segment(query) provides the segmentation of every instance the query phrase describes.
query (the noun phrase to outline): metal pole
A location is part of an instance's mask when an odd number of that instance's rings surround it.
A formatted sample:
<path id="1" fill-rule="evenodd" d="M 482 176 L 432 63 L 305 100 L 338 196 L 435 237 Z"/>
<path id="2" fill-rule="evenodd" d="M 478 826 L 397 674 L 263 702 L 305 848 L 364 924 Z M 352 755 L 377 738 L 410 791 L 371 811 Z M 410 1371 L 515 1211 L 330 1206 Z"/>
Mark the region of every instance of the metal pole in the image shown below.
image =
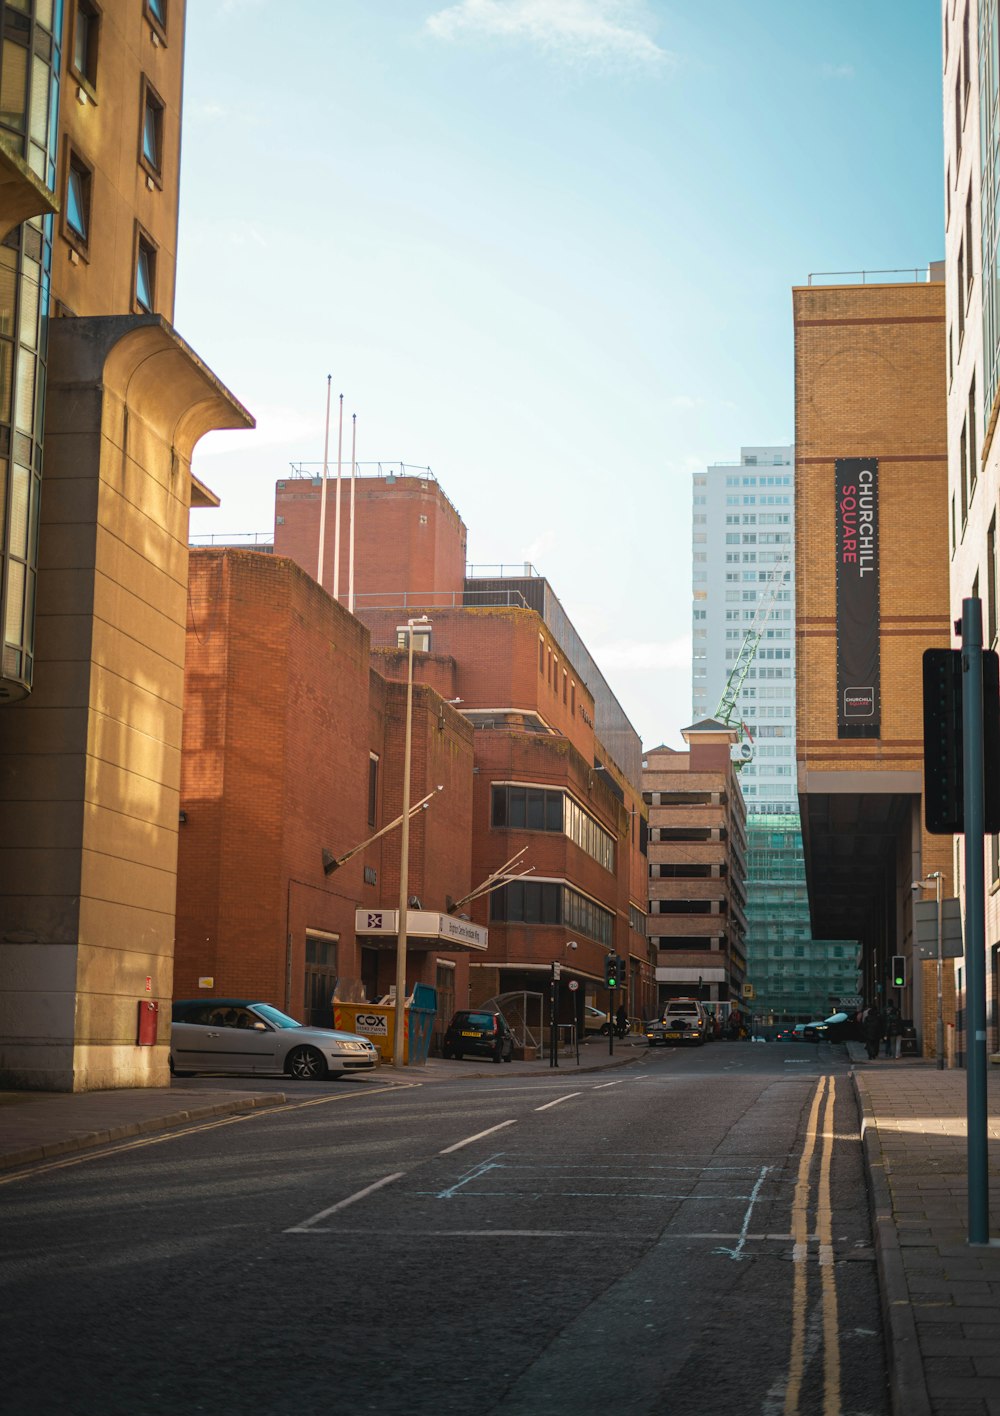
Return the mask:
<path id="1" fill-rule="evenodd" d="M 939 871 L 936 876 L 937 934 L 936 987 L 936 1040 L 937 1070 L 943 1070 L 944 1066 L 943 980 L 943 873 Z"/>
<path id="2" fill-rule="evenodd" d="M 327 498 L 329 433 L 331 386 L 332 376 L 328 375 L 327 387 L 323 467 L 320 513 L 317 570 L 317 581 L 322 588 L 324 567 L 326 510 Z"/>
<path id="3" fill-rule="evenodd" d="M 550 965 L 550 1020 L 549 1063 L 550 1068 L 555 1067 L 557 1062 L 555 1035 L 555 999 L 556 977 L 556 964 L 553 960 Z"/>
<path id="4" fill-rule="evenodd" d="M 409 823 L 412 719 L 413 664 L 413 623 L 408 621 L 407 631 L 408 643 L 408 666 L 403 773 L 403 819 L 401 827 L 400 893 L 397 939 L 395 1012 L 393 1065 L 401 1068 L 404 1064 L 404 1048 L 408 890 Z"/>
<path id="5" fill-rule="evenodd" d="M 557 959 L 553 959 L 552 965 L 552 1066 L 559 1066 L 559 976 L 562 972 L 562 967 Z"/>
<path id="6" fill-rule="evenodd" d="M 988 1181 L 986 1055 L 984 831 L 984 782 L 982 612 L 979 598 L 963 599 L 962 630 L 962 668 L 963 790 L 966 890 L 966 925 L 965 948 L 966 978 L 967 1136 L 968 1200 L 968 1243 L 988 1244 Z"/>

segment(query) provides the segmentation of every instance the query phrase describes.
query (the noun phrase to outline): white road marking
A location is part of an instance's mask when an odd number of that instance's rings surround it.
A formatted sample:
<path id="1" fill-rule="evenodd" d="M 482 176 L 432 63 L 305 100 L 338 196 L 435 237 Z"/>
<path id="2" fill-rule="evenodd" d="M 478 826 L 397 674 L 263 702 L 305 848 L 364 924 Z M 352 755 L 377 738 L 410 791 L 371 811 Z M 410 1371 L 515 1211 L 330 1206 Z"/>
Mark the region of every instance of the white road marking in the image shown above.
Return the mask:
<path id="1" fill-rule="evenodd" d="M 538 1107 L 534 1108 L 538 1112 L 546 1110 L 574 1097 L 581 1095 L 581 1092 L 574 1092 L 559 1097 L 550 1102 Z"/>
<path id="2" fill-rule="evenodd" d="M 397 1172 L 382 1179 L 331 1206 L 308 1219 L 301 1224 L 285 1230 L 286 1233 L 297 1233 L 308 1232 L 318 1223 L 330 1215 L 335 1213 L 402 1177 L 405 1172 Z"/>
<path id="3" fill-rule="evenodd" d="M 742 1252 L 745 1245 L 751 1214 L 762 1187 L 771 1167 L 767 1166 L 762 1166 L 756 1183 L 750 1196 L 739 1240 L 734 1249 L 720 1249 L 715 1252 L 728 1254 L 731 1259 L 738 1261 L 742 1258 Z"/>
<path id="4" fill-rule="evenodd" d="M 462 1140 L 438 1152 L 439 1155 L 446 1155 L 454 1152 L 494 1132 L 516 1124 L 516 1119 L 510 1119 Z"/>
<path id="5" fill-rule="evenodd" d="M 634 1079 L 628 1078 L 624 1078 L 602 1084 L 596 1085 L 591 1089 L 596 1090 L 605 1089 L 609 1087 L 621 1085 L 627 1081 Z"/>

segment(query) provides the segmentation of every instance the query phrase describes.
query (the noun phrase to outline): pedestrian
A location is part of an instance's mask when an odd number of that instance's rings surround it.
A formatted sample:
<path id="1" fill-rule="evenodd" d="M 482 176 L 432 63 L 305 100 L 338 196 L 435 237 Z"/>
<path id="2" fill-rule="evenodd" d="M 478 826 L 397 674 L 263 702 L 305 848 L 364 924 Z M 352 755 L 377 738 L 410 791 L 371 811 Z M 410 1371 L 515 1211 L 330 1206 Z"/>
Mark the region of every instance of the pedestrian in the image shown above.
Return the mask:
<path id="1" fill-rule="evenodd" d="M 624 1038 L 628 1031 L 628 1017 L 626 1005 L 623 1001 L 619 1006 L 615 1014 L 616 1034 L 619 1038 Z"/>
<path id="2" fill-rule="evenodd" d="M 738 1040 L 740 1035 L 740 1017 L 737 1009 L 731 1009 L 729 1019 L 729 1040 L 734 1041 Z"/>
<path id="3" fill-rule="evenodd" d="M 895 1003 L 890 1001 L 887 1007 L 885 1025 L 885 1057 L 898 1057 L 902 1026 L 900 1013 Z"/>
<path id="4" fill-rule="evenodd" d="M 883 1021 L 881 1013 L 876 1004 L 872 1003 L 865 1012 L 862 1025 L 867 1054 L 870 1060 L 877 1060 L 883 1032 Z"/>

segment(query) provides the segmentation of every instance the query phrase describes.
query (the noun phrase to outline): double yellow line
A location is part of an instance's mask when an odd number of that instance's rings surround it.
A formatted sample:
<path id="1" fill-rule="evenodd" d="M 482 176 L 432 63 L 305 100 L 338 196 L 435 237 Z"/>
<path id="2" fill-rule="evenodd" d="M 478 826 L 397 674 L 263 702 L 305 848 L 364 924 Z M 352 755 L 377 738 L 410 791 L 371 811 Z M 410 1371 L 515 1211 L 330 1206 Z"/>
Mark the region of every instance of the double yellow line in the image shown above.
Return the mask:
<path id="1" fill-rule="evenodd" d="M 811 1105 L 804 1148 L 800 1161 L 792 1209 L 793 1268 L 794 1272 L 791 1350 L 783 1416 L 798 1416 L 806 1358 L 806 1340 L 808 1289 L 810 1175 L 818 1139 L 821 1144 L 816 1204 L 816 1231 L 821 1291 L 823 1347 L 823 1416 L 840 1416 L 840 1360 L 836 1286 L 833 1266 L 831 1172 L 834 1138 L 835 1080 L 824 1076 L 819 1082 Z"/>

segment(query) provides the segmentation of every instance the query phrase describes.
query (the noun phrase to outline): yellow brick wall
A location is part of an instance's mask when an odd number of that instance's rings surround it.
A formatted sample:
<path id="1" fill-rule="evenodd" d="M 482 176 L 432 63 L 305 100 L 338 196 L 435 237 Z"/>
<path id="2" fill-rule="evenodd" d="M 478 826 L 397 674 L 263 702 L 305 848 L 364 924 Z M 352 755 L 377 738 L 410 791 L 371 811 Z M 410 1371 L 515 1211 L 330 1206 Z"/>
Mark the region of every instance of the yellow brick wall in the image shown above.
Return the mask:
<path id="1" fill-rule="evenodd" d="M 805 287 L 793 290 L 796 397 L 796 615 L 797 705 L 800 763 L 822 769 L 922 769 L 921 658 L 924 648 L 949 644 L 947 462 L 945 408 L 945 296 L 943 283 L 875 286 Z M 855 456 L 879 458 L 879 508 L 882 736 L 879 741 L 837 740 L 836 643 L 836 505 L 834 481 L 836 459 Z"/>

